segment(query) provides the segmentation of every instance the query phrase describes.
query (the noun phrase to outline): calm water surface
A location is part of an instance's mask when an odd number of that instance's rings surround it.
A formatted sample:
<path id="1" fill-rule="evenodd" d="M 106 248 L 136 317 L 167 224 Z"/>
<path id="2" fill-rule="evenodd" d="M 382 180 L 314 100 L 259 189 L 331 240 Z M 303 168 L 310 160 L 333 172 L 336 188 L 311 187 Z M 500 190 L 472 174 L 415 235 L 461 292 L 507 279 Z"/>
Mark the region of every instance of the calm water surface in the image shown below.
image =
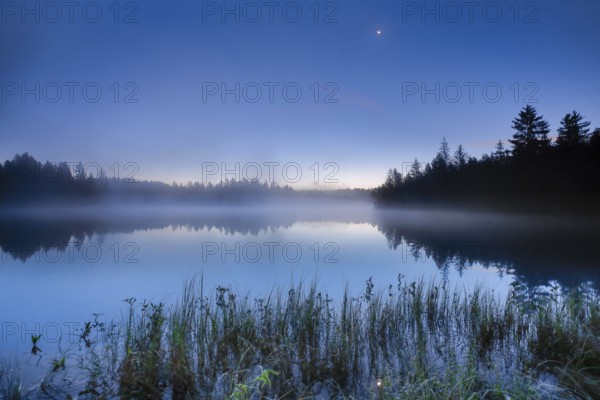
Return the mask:
<path id="1" fill-rule="evenodd" d="M 124 299 L 134 298 L 167 303 L 175 301 L 185 281 L 202 277 L 205 290 L 212 291 L 219 285 L 258 297 L 275 288 L 287 288 L 293 282 L 316 280 L 320 289 L 339 299 L 346 286 L 356 297 L 364 291 L 366 279 L 372 278 L 377 288 L 384 290 L 402 280 L 433 280 L 468 290 L 480 284 L 504 297 L 515 281 L 533 288 L 541 285 L 558 284 L 566 288 L 586 282 L 593 286 L 600 282 L 599 229 L 596 220 L 550 217 L 514 216 L 433 211 L 383 211 L 357 204 L 345 207 L 238 207 L 197 209 L 180 207 L 102 209 L 5 211 L 1 212 L 0 243 L 0 351 L 4 357 L 19 358 L 31 351 L 31 334 L 42 334 L 41 348 L 47 351 L 76 338 L 78 330 L 97 313 L 107 319 L 118 317 L 125 308 Z"/>

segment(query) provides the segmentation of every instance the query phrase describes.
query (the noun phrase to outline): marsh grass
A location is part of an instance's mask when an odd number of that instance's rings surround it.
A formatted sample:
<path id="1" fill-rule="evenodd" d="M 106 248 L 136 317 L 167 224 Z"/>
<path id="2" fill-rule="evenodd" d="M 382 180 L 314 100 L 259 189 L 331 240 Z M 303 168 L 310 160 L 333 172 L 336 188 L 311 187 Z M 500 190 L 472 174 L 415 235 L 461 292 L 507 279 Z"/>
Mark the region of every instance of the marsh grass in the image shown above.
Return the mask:
<path id="1" fill-rule="evenodd" d="M 11 400 L 18 400 L 22 398 L 22 387 L 21 380 L 16 370 L 10 361 L 2 359 L 0 362 L 0 399 Z"/>
<path id="2" fill-rule="evenodd" d="M 503 301 L 492 292 L 479 287 L 469 291 L 459 291 L 435 282 L 404 282 L 399 275 L 398 284 L 377 290 L 369 279 L 363 294 L 353 297 L 348 290 L 336 301 L 320 291 L 315 283 L 290 285 L 287 289 L 274 289 L 264 297 L 256 298 L 221 287 L 207 295 L 201 280 L 187 283 L 178 302 L 170 307 L 127 299 L 128 308 L 120 323 L 105 324 L 97 320 L 85 325 L 77 348 L 67 353 L 66 373 L 71 370 L 73 386 L 64 390 L 87 398 L 190 399 L 213 398 L 236 399 L 281 398 L 327 398 L 422 399 L 595 398 L 600 397 L 600 301 L 594 290 L 583 288 L 563 292 L 558 287 L 544 293 L 532 291 L 516 283 Z"/>

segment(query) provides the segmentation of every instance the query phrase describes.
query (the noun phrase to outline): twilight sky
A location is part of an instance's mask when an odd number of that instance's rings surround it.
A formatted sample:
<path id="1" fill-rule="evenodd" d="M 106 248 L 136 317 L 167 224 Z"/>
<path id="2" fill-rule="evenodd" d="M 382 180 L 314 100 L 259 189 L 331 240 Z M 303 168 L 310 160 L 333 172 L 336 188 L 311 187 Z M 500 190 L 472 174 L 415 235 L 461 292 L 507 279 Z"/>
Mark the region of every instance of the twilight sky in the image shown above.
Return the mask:
<path id="1" fill-rule="evenodd" d="M 170 181 L 206 180 L 208 168 L 220 168 L 210 179 L 220 178 L 221 163 L 233 170 L 240 163 L 240 176 L 256 176 L 255 162 L 261 166 L 263 181 L 271 170 L 279 183 L 294 181 L 294 176 L 282 179 L 284 164 L 292 164 L 303 172 L 298 187 L 371 187 L 381 183 L 388 167 L 401 167 L 415 158 L 429 162 L 444 135 L 453 149 L 460 143 L 475 156 L 492 151 L 496 140 L 511 137 L 511 121 L 526 103 L 532 103 L 549 121 L 554 135 L 561 116 L 575 109 L 600 127 L 600 2 L 596 0 L 480 1 L 312 1 L 120 1 L 47 2 L 49 1 L 0 1 L 0 160 L 27 151 L 41 161 L 78 161 L 98 163 L 108 171 L 117 161 L 122 175 L 127 161 L 137 164 L 136 178 Z M 332 171 L 339 184 L 324 181 Z M 315 162 L 321 172 L 315 180 Z"/>

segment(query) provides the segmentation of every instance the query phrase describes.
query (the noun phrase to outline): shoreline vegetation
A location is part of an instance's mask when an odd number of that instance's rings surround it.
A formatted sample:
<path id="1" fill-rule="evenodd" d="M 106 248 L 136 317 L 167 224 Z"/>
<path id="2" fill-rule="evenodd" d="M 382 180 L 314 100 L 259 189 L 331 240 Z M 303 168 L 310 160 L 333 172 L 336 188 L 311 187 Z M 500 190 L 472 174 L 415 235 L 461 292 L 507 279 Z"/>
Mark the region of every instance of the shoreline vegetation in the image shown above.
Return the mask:
<path id="1" fill-rule="evenodd" d="M 42 398 L 201 399 L 210 398 L 233 399 L 331 399 L 335 398 L 386 399 L 522 399 L 590 399 L 600 397 L 600 298 L 595 290 L 585 286 L 567 290 L 557 287 L 533 290 L 515 282 L 505 300 L 479 287 L 469 292 L 437 282 L 406 282 L 400 274 L 397 284 L 377 289 L 369 278 L 362 294 L 345 293 L 341 299 L 333 299 L 318 289 L 317 284 L 292 283 L 286 288 L 275 288 L 264 297 L 257 298 L 221 287 L 206 293 L 201 280 L 195 279 L 186 284 L 178 301 L 170 306 L 126 299 L 127 307 L 120 320 L 102 321 L 96 315 L 59 354 L 46 354 L 38 348 L 39 337 L 32 337 L 32 357 L 44 359 L 48 370 L 32 387 L 22 388 L 17 366 L 0 365 L 0 395 L 1 399 Z"/>
<path id="2" fill-rule="evenodd" d="M 46 370 L 34 384 L 23 388 L 19 366 L 0 361 L 0 399 L 42 398 L 139 399 L 320 399 L 523 399 L 600 399 L 600 296 L 592 286 L 533 288 L 516 280 L 505 300 L 481 287 L 470 291 L 450 288 L 444 282 L 405 282 L 400 275 L 397 283 L 377 290 L 369 279 L 363 294 L 347 293 L 337 300 L 318 290 L 317 284 L 292 283 L 286 288 L 274 288 L 268 296 L 257 298 L 221 286 L 208 293 L 197 279 L 186 284 L 177 303 L 169 305 L 126 299 L 128 308 L 120 320 L 102 321 L 99 316 L 84 324 L 84 329 L 53 354 L 40 350 L 43 338 L 31 335 L 31 362 Z M 374 190 L 348 189 L 324 191 L 295 189 L 272 182 L 226 181 L 217 184 L 191 183 L 185 185 L 133 180 L 116 182 L 100 170 L 89 176 L 82 165 L 41 163 L 25 152 L 0 165 L 0 204 L 8 217 L 16 207 L 32 211 L 37 206 L 191 205 L 332 204 L 373 201 L 377 208 L 442 208 L 507 213 L 558 214 L 578 214 L 600 214 L 600 127 L 590 133 L 589 124 L 576 110 L 564 116 L 553 143 L 548 123 L 529 105 L 513 121 L 512 149 L 507 150 L 500 140 L 494 153 L 477 158 L 469 156 L 461 145 L 452 156 L 445 138 L 432 162 L 424 165 L 415 159 L 406 175 L 391 168 L 384 184 Z M 441 266 L 456 259 L 461 268 L 476 257 L 460 249 L 442 246 L 434 252 L 426 245 L 440 243 L 439 228 L 424 243 L 419 239 L 422 219 L 415 226 L 397 225 L 386 215 L 379 227 L 391 246 L 414 243 L 438 256 Z M 18 222 L 1 230 L 10 246 L 16 232 L 28 239 L 32 234 Z M 594 249 L 593 239 L 587 239 L 583 248 Z M 199 219 L 199 227 L 212 223 Z M 502 256 L 489 262 L 506 262 Z M 42 230 L 35 234 L 41 239 L 46 232 Z M 118 229 L 132 229 L 126 223 Z M 75 232 L 87 232 L 74 225 Z"/>
<path id="3" fill-rule="evenodd" d="M 0 205 L 7 207 L 26 207 L 38 205 L 93 205 L 146 204 L 227 205 L 286 204 L 339 204 L 345 202 L 370 201 L 380 208 L 407 208 L 436 209 L 440 208 L 486 212 L 547 214 L 556 213 L 575 215 L 600 214 L 600 127 L 590 133 L 590 122 L 576 111 L 566 114 L 561 121 L 554 141 L 550 136 L 550 126 L 533 106 L 525 106 L 511 123 L 515 135 L 508 141 L 512 149 L 507 149 L 501 140 L 496 144 L 495 151 L 478 158 L 470 156 L 461 144 L 452 155 L 448 142 L 444 138 L 437 153 L 431 162 L 423 163 L 416 159 L 401 172 L 396 168 L 390 169 L 383 185 L 373 189 L 296 190 L 288 185 L 281 186 L 275 182 L 263 182 L 244 179 L 222 181 L 218 183 L 190 182 L 183 184 L 110 177 L 97 163 L 92 163 L 93 168 L 87 168 L 81 163 L 41 163 L 26 152 L 0 164 Z"/>
<path id="4" fill-rule="evenodd" d="M 509 141 L 512 149 L 507 149 L 501 140 L 496 143 L 495 151 L 478 159 L 469 155 L 461 144 L 452 155 L 448 142 L 443 137 L 439 150 L 431 162 L 423 163 L 416 159 L 402 172 L 395 168 L 389 170 L 384 184 L 373 190 L 373 194 L 376 204 L 382 207 L 412 206 L 427 207 L 438 207 L 442 206 L 491 211 L 542 213 L 559 212 L 569 214 L 600 213 L 600 127 L 590 133 L 590 122 L 576 111 L 566 114 L 561 121 L 554 141 L 550 136 L 550 126 L 533 106 L 526 105 L 512 122 L 513 136 Z"/>

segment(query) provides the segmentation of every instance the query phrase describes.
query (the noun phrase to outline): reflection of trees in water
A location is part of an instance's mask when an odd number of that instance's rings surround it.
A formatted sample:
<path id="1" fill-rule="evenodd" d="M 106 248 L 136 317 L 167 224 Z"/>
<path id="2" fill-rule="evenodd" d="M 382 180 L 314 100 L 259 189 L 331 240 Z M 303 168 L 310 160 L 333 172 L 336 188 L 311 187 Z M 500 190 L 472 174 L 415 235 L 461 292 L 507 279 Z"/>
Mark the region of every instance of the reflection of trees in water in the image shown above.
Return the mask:
<path id="1" fill-rule="evenodd" d="M 199 212 L 188 213 L 179 211 L 171 212 L 147 212 L 131 213 L 123 212 L 106 215 L 87 213 L 77 216 L 61 217 L 44 214 L 34 216 L 10 217 L 0 215 L 0 249 L 14 258 L 25 262 L 39 251 L 55 250 L 64 252 L 70 244 L 80 245 L 95 236 L 124 233 L 129 234 L 139 231 L 155 230 L 168 228 L 198 231 L 202 230 L 211 231 L 215 230 L 221 234 L 228 235 L 238 234 L 254 236 L 274 230 L 290 228 L 296 222 L 324 222 L 329 221 L 355 223 L 366 222 L 365 217 L 359 216 L 365 209 L 359 209 L 359 213 L 344 213 L 342 209 L 337 211 L 329 209 L 314 210 L 309 213 L 299 213 L 294 211 L 245 208 L 241 209 L 233 208 L 229 210 L 207 208 Z"/>
<path id="2" fill-rule="evenodd" d="M 77 243 L 82 243 L 94 232 L 83 225 L 68 223 L 63 224 L 49 223 L 27 219 L 5 220 L 3 219 L 0 225 L 0 246 L 3 251 L 11 255 L 13 258 L 25 261 L 41 250 L 47 252 L 51 250 L 65 251 L 72 239 Z"/>
<path id="3" fill-rule="evenodd" d="M 447 277 L 449 270 L 456 270 L 461 277 L 463 272 L 476 264 L 480 264 L 486 268 L 494 268 L 500 276 L 513 272 L 513 262 L 504 259 L 494 257 L 506 249 L 499 249 L 496 244 L 488 243 L 458 242 L 450 241 L 446 238 L 442 241 L 432 240 L 403 233 L 400 228 L 392 228 L 388 232 L 379 228 L 386 238 L 391 249 L 401 252 L 404 261 L 410 259 L 418 263 L 431 259 L 441 271 L 443 276 Z"/>
<path id="4" fill-rule="evenodd" d="M 156 219 L 148 218 L 135 218 L 124 220 L 99 220 L 95 219 L 81 220 L 41 220 L 21 219 L 3 220 L 0 229 L 0 248 L 14 258 L 25 261 L 39 251 L 45 251 L 56 250 L 64 252 L 71 242 L 80 245 L 98 235 L 121 233 L 133 233 L 137 231 L 144 231 L 168 228 L 198 231 L 203 230 L 216 230 L 222 234 L 228 235 L 239 234 L 255 236 L 270 229 L 276 229 L 291 226 L 285 223 L 274 225 L 257 221 L 247 220 L 220 218 L 216 221 L 209 218 L 184 221 L 172 220 L 160 218 Z"/>
<path id="5" fill-rule="evenodd" d="M 328 208 L 299 211 L 278 209 L 233 208 L 219 211 L 208 209 L 190 213 L 183 210 L 169 213 L 145 212 L 135 213 L 124 212 L 110 216 L 88 213 L 68 218 L 43 214 L 33 218 L 0 216 L 0 248 L 14 258 L 26 261 L 38 251 L 65 251 L 68 245 L 80 245 L 96 236 L 169 228 L 178 229 L 217 231 L 226 235 L 256 235 L 279 229 L 286 229 L 299 222 L 371 223 L 384 235 L 390 248 L 401 253 L 404 262 L 424 262 L 432 259 L 444 274 L 454 270 L 460 273 L 476 265 L 497 270 L 499 274 L 512 274 L 534 285 L 556 279 L 568 287 L 584 278 L 599 282 L 600 267 L 597 255 L 600 243 L 600 224 L 590 221 L 583 223 L 546 217 L 528 218 L 452 213 L 418 212 L 383 212 L 361 209 Z"/>
<path id="6" fill-rule="evenodd" d="M 557 280 L 569 286 L 575 282 L 591 278 L 597 282 L 600 264 L 597 254 L 600 243 L 600 227 L 589 224 L 566 223 L 557 219 L 553 222 L 546 219 L 533 219 L 526 221 L 486 221 L 469 223 L 467 219 L 457 217 L 455 221 L 440 221 L 436 223 L 426 224 L 421 221 L 384 218 L 378 219 L 377 228 L 386 238 L 390 249 L 401 252 L 404 261 L 408 258 L 416 262 L 431 259 L 445 275 L 450 270 L 457 270 L 459 274 L 475 265 L 496 269 L 501 276 L 508 273 L 517 275 L 519 279 L 535 285 L 553 280 Z"/>

